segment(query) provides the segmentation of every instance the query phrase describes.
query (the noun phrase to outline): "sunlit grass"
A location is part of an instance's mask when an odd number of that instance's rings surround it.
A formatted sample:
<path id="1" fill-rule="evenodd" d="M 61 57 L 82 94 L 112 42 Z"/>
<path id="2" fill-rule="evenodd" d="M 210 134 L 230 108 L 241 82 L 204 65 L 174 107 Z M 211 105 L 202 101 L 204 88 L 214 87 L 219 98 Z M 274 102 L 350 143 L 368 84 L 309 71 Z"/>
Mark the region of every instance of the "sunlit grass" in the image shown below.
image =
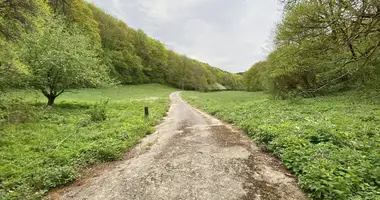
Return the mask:
<path id="1" fill-rule="evenodd" d="M 51 108 L 44 108 L 45 98 L 37 92 L 31 91 L 13 91 L 6 97 L 20 99 L 13 101 L 7 98 L 8 103 L 2 103 L 0 111 L 0 199 L 31 199 L 41 197 L 47 190 L 72 181 L 79 177 L 81 170 L 87 166 L 101 162 L 117 160 L 147 134 L 152 133 L 154 126 L 163 118 L 169 106 L 169 94 L 175 91 L 175 89 L 160 85 L 127 86 L 104 89 L 89 89 L 79 90 L 74 93 L 66 93 L 57 98 L 56 104 Z M 91 121 L 90 113 L 98 111 L 90 108 L 95 104 L 108 99 L 109 101 L 106 107 L 106 120 L 101 122 Z M 147 105 L 150 109 L 150 118 L 145 118 L 143 108 Z"/>
<path id="2" fill-rule="evenodd" d="M 113 102 L 121 102 L 131 100 L 153 100 L 158 98 L 167 97 L 167 92 L 162 91 L 175 91 L 175 89 L 169 88 L 167 86 L 156 84 L 145 84 L 147 85 L 129 86 L 116 86 L 112 88 L 94 89 L 90 89 L 68 90 L 56 99 L 56 103 L 65 102 L 96 102 L 102 100 L 109 99 Z M 43 102 L 47 101 L 47 100 L 40 91 L 34 90 L 13 90 L 15 91 L 8 92 L 6 97 L 11 98 L 15 96 L 20 97 L 25 101 L 33 102 Z"/>

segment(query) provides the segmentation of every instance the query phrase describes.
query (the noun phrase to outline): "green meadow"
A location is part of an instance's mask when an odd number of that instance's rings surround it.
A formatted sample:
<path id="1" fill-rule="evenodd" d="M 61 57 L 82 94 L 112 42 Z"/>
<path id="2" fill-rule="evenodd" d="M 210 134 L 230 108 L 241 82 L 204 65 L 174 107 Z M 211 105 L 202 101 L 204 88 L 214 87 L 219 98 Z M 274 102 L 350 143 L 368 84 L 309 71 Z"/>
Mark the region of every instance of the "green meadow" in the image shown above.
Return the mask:
<path id="1" fill-rule="evenodd" d="M 87 89 L 70 91 L 57 98 L 56 103 L 52 108 L 45 108 L 46 98 L 38 92 L 29 90 L 11 92 L 2 97 L 0 107 L 0 199 L 36 199 L 41 197 L 50 189 L 76 180 L 82 171 L 86 167 L 102 162 L 118 160 L 122 158 L 123 154 L 139 142 L 142 137 L 153 132 L 156 124 L 165 116 L 169 106 L 169 96 L 175 89 L 156 84 L 134 86 L 126 86 L 103 89 Z M 149 106 L 150 112 L 149 118 L 144 117 L 144 106 Z"/>
<path id="2" fill-rule="evenodd" d="M 301 187 L 313 199 L 380 199 L 380 102 L 377 93 L 349 92 L 310 99 L 296 98 L 285 100 L 275 100 L 270 96 L 262 92 L 223 92 L 209 93 L 185 92 L 182 96 L 192 104 L 217 117 L 227 122 L 235 124 L 242 128 L 252 139 L 281 159 L 285 166 L 297 176 Z"/>

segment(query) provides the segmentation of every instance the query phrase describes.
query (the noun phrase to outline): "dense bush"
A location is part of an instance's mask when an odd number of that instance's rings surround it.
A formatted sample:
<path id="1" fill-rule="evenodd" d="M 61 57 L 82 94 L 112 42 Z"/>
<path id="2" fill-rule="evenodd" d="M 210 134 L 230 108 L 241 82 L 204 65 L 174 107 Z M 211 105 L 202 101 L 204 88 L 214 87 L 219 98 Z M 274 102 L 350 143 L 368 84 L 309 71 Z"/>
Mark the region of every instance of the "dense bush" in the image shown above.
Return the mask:
<path id="1" fill-rule="evenodd" d="M 101 101 L 100 103 L 97 103 L 88 110 L 88 112 L 90 115 L 90 117 L 91 121 L 98 122 L 103 121 L 107 119 L 107 115 L 106 113 L 107 109 L 107 105 L 109 101 L 109 100 L 105 101 Z"/>

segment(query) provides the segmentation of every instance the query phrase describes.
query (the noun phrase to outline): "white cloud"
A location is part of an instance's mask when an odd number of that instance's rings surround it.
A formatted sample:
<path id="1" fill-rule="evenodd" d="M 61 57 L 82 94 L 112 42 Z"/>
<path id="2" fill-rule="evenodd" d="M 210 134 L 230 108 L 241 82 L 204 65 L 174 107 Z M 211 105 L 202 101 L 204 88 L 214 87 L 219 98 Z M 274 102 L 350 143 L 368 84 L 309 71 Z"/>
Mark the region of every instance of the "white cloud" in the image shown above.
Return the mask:
<path id="1" fill-rule="evenodd" d="M 116 0 L 109 1 L 99 0 L 92 0 L 95 4 L 123 20 L 132 27 L 142 29 L 149 35 L 160 40 L 169 47 L 179 52 L 228 71 L 235 72 L 247 70 L 252 64 L 265 58 L 270 50 L 270 36 L 275 27 L 275 23 L 280 19 L 280 12 L 276 0 L 130 0 L 126 1 Z"/>

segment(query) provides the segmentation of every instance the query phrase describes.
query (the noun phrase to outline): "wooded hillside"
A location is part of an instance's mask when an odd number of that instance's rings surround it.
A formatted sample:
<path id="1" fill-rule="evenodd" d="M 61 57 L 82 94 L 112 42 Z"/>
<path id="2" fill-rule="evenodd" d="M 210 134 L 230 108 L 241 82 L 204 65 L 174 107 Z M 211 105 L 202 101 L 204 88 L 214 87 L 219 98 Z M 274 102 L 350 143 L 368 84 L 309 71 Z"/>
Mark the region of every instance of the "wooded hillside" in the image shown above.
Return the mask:
<path id="1" fill-rule="evenodd" d="M 204 91 L 216 89 L 219 83 L 229 89 L 242 89 L 242 77 L 222 70 L 167 49 L 163 43 L 147 36 L 142 30 L 134 30 L 122 21 L 104 12 L 95 6 L 82 0 L 8 0 L 0 2 L 0 80 L 1 90 L 17 87 L 28 87 L 41 90 L 45 96 L 52 100 L 67 89 L 103 86 L 109 84 L 126 84 L 159 83 L 168 84 L 178 88 Z"/>

